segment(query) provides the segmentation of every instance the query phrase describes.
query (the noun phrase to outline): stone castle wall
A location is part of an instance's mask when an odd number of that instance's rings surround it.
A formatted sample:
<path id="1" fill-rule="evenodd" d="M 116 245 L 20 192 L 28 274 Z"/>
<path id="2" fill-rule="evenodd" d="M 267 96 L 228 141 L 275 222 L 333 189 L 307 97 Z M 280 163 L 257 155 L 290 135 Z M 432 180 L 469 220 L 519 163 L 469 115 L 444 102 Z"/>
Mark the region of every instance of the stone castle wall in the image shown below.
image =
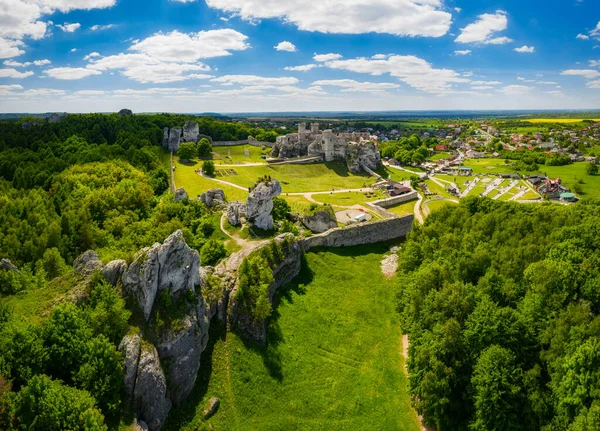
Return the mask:
<path id="1" fill-rule="evenodd" d="M 384 208 L 388 208 L 395 205 L 418 199 L 418 194 L 415 190 L 406 194 L 401 195 L 380 200 L 371 202 L 374 205 Z"/>
<path id="2" fill-rule="evenodd" d="M 315 247 L 343 247 L 367 244 L 371 244 L 404 237 L 409 233 L 412 228 L 414 219 L 414 215 L 407 215 L 407 216 L 351 226 L 349 227 L 333 229 L 322 234 L 312 236 L 302 240 L 302 248 L 307 251 Z"/>
<path id="3" fill-rule="evenodd" d="M 247 140 L 231 141 L 213 141 L 212 144 L 214 146 L 229 146 L 244 145 L 248 144 L 253 146 L 260 147 L 265 146 L 271 148 L 274 144 L 270 142 L 253 140 L 251 139 L 245 139 Z"/>

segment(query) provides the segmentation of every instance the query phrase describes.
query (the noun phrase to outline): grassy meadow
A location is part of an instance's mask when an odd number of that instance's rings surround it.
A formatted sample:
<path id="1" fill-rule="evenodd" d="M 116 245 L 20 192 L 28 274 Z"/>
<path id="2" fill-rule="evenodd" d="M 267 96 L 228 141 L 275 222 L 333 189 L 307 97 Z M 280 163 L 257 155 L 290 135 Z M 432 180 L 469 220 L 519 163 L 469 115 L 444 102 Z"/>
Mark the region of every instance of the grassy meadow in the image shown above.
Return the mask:
<path id="1" fill-rule="evenodd" d="M 391 212 L 399 216 L 402 216 L 415 213 L 414 212 L 414 208 L 416 203 L 416 199 L 411 201 L 407 202 L 396 205 L 386 208 L 386 210 Z"/>
<path id="2" fill-rule="evenodd" d="M 192 397 L 178 410 L 173 411 L 165 430 L 292 430 L 398 430 L 419 431 L 417 416 L 410 406 L 402 354 L 401 334 L 394 305 L 398 279 L 384 280 L 379 264 L 389 244 L 339 249 L 318 250 L 306 254 L 306 262 L 299 277 L 276 293 L 277 304 L 268 329 L 268 347 L 264 348 L 246 344 L 234 334 L 219 338 L 217 334 L 211 334 L 211 342 L 204 353 L 200 380 Z M 212 418 L 203 422 L 202 413 L 210 397 L 220 397 L 221 407 Z"/>

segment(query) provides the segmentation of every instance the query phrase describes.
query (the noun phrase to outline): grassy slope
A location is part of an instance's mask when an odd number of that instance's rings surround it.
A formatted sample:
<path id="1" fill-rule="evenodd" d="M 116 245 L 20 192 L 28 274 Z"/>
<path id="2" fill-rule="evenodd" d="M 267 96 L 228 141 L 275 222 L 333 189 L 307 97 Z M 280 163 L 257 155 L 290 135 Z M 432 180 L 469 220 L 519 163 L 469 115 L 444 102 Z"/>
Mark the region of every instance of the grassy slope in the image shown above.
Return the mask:
<path id="1" fill-rule="evenodd" d="M 264 151 L 262 148 L 249 145 L 238 145 L 236 146 L 217 146 L 213 147 L 213 153 L 211 157 L 214 161 L 216 166 L 220 164 L 253 163 L 265 161 L 260 157 L 263 155 L 269 155 L 271 150 L 267 147 Z M 244 150 L 248 150 L 249 157 L 246 156 Z"/>
<path id="2" fill-rule="evenodd" d="M 401 335 L 394 306 L 397 280 L 385 281 L 381 275 L 380 263 L 385 247 L 378 245 L 307 253 L 308 266 L 304 268 L 300 278 L 278 294 L 280 302 L 269 330 L 269 349 L 245 345 L 236 335 L 228 334 L 226 340 L 220 339 L 206 349 L 212 353 L 212 364 L 203 366 L 204 374 L 192 400 L 175 413 L 165 430 L 197 430 L 208 398 L 215 396 L 221 398 L 221 408 L 208 422 L 217 430 L 418 430 L 417 418 L 410 406 L 401 353 Z"/>
<path id="3" fill-rule="evenodd" d="M 400 204 L 387 208 L 386 209 L 391 212 L 397 215 L 402 216 L 415 213 L 414 212 L 414 208 L 416 203 L 416 199 L 411 201 Z"/>

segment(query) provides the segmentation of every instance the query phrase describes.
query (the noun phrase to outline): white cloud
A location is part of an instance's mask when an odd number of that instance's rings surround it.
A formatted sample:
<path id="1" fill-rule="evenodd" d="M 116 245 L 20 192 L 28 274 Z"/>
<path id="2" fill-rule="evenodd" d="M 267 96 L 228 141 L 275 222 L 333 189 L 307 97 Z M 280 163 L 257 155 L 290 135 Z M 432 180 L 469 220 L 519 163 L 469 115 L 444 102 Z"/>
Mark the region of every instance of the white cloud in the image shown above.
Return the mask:
<path id="1" fill-rule="evenodd" d="M 107 24 L 105 25 L 94 25 L 90 27 L 90 30 L 95 31 L 101 31 L 110 29 L 116 26 L 113 24 Z"/>
<path id="2" fill-rule="evenodd" d="M 400 85 L 392 83 L 361 82 L 349 79 L 342 79 L 338 80 L 319 80 L 312 83 L 313 86 L 331 86 L 343 88 L 342 92 L 350 92 L 373 93 L 386 92 L 384 90 L 400 88 Z"/>
<path id="3" fill-rule="evenodd" d="M 503 44 L 511 42 L 512 40 L 506 37 L 491 37 L 496 33 L 507 29 L 508 25 L 508 20 L 506 12 L 499 10 L 494 14 L 485 14 L 479 15 L 478 20 L 461 29 L 461 32 L 454 42 L 463 43 Z"/>
<path id="4" fill-rule="evenodd" d="M 77 48 L 73 48 L 69 51 L 72 53 L 76 52 L 79 50 Z"/>
<path id="5" fill-rule="evenodd" d="M 528 95 L 532 93 L 533 89 L 533 87 L 521 85 L 510 85 L 496 91 L 501 92 L 507 95 Z"/>
<path id="6" fill-rule="evenodd" d="M 600 77 L 600 72 L 599 72 L 595 70 L 588 69 L 590 70 L 580 69 L 571 69 L 561 72 L 561 75 L 572 76 L 581 76 L 587 79 L 593 79 L 599 77 Z"/>
<path id="7" fill-rule="evenodd" d="M 318 65 L 314 64 L 308 64 L 306 65 L 292 66 L 288 66 L 284 68 L 284 70 L 291 71 L 296 71 L 305 72 L 313 69 L 314 68 L 319 67 Z"/>
<path id="8" fill-rule="evenodd" d="M 72 33 L 74 32 L 81 27 L 80 23 L 66 23 L 66 21 L 63 25 L 57 24 L 59 25 L 55 25 L 62 30 L 64 32 Z"/>
<path id="9" fill-rule="evenodd" d="M 407 56 L 393 55 L 385 60 L 375 60 L 364 58 L 359 58 L 347 60 L 336 60 L 327 62 L 326 66 L 333 69 L 347 70 L 354 72 L 375 75 L 389 74 L 403 82 L 421 91 L 437 94 L 447 94 L 453 91 L 452 84 L 469 82 L 470 81 L 451 69 L 435 69 L 426 61 L 420 58 L 413 56 Z"/>
<path id="10" fill-rule="evenodd" d="M 8 68 L 4 69 L 0 69 L 0 78 L 8 78 L 21 79 L 34 75 L 34 73 L 30 71 L 22 72 L 17 71 L 16 69 L 11 68 Z"/>
<path id="11" fill-rule="evenodd" d="M 478 80 L 480 81 L 473 81 L 472 80 L 471 85 L 484 85 L 491 86 L 503 84 L 499 81 L 484 81 Z"/>
<path id="12" fill-rule="evenodd" d="M 27 67 L 31 65 L 33 63 L 29 62 L 25 62 L 23 63 L 11 60 L 6 60 L 2 63 L 6 66 L 13 67 Z"/>
<path id="13" fill-rule="evenodd" d="M 3 63 L 4 65 L 12 67 L 27 67 L 31 65 L 40 66 L 42 66 L 47 65 L 51 63 L 51 61 L 47 59 L 42 59 L 44 60 L 36 60 L 32 62 L 25 62 L 23 63 L 12 60 L 5 60 Z"/>
<path id="14" fill-rule="evenodd" d="M 471 87 L 474 90 L 487 90 L 495 88 L 492 86 L 480 85 L 476 85 Z"/>
<path id="15" fill-rule="evenodd" d="M 93 52 L 83 57 L 83 60 L 86 61 L 96 57 L 100 57 L 101 55 L 97 52 Z"/>
<path id="16" fill-rule="evenodd" d="M 63 80 L 77 80 L 85 78 L 94 75 L 100 75 L 102 72 L 85 68 L 69 67 L 59 67 L 57 68 L 52 68 L 44 71 L 45 74 L 52 78 Z"/>
<path id="17" fill-rule="evenodd" d="M 547 81 L 536 81 L 536 84 L 543 85 L 555 85 L 559 84 L 557 82 Z"/>
<path id="18" fill-rule="evenodd" d="M 146 54 L 164 61 L 185 62 L 193 62 L 201 59 L 225 56 L 231 55 L 231 51 L 247 50 L 250 46 L 246 41 L 249 38 L 243 34 L 231 29 L 219 29 L 186 34 L 175 31 L 168 33 L 158 33 L 134 44 L 129 50 Z"/>
<path id="19" fill-rule="evenodd" d="M 462 75 L 462 76 L 467 77 L 472 77 L 473 75 L 473 73 L 471 72 L 464 72 Z"/>
<path id="20" fill-rule="evenodd" d="M 595 28 L 589 33 L 591 37 L 595 38 L 596 40 L 600 40 L 600 21 L 599 21 Z"/>
<path id="21" fill-rule="evenodd" d="M 335 60 L 338 60 L 342 58 L 341 54 L 334 53 L 322 54 L 317 54 L 315 53 L 313 57 L 314 60 L 318 62 L 323 62 Z"/>
<path id="22" fill-rule="evenodd" d="M 591 38 L 587 35 L 582 34 L 578 34 L 576 37 L 576 39 L 587 40 L 588 40 Z"/>
<path id="23" fill-rule="evenodd" d="M 545 94 L 547 94 L 555 96 L 565 96 L 563 92 L 559 90 L 554 90 L 550 91 L 546 91 Z"/>
<path id="24" fill-rule="evenodd" d="M 25 51 L 21 49 L 24 45 L 21 41 L 7 39 L 0 37 L 0 58 L 10 58 L 15 57 L 21 55 L 25 53 Z"/>
<path id="25" fill-rule="evenodd" d="M 260 19 L 279 18 L 286 22 L 296 25 L 300 30 L 342 34 L 383 33 L 408 36 L 423 36 L 440 37 L 447 33 L 451 24 L 451 14 L 443 10 L 443 0 L 321 0 L 317 2 L 310 0 L 206 0 L 207 6 L 240 16 L 244 20 L 254 21 Z"/>
<path id="26" fill-rule="evenodd" d="M 454 53 L 455 55 L 460 56 L 464 56 L 469 54 L 473 51 L 469 50 L 455 50 Z"/>
<path id="27" fill-rule="evenodd" d="M 90 58 L 88 68 L 96 70 L 109 70 L 122 69 L 125 76 L 142 83 L 165 83 L 176 82 L 191 79 L 203 79 L 211 76 L 207 75 L 190 74 L 190 72 L 205 72 L 210 70 L 209 66 L 197 61 L 201 59 L 232 55 L 232 51 L 249 49 L 250 45 L 246 43 L 247 36 L 231 29 L 221 29 L 186 34 L 175 31 L 168 33 L 158 33 L 141 41 L 136 41 L 128 50 L 135 53 L 122 53 L 105 57 Z"/>
<path id="28" fill-rule="evenodd" d="M 264 77 L 253 75 L 226 75 L 212 79 L 213 82 L 245 85 L 250 86 L 273 85 L 295 85 L 300 81 L 296 78 L 292 77 Z"/>
<path id="29" fill-rule="evenodd" d="M 590 60 L 589 63 L 590 67 L 600 67 L 600 60 Z"/>
<path id="30" fill-rule="evenodd" d="M 531 46 L 532 47 L 525 45 L 524 46 L 516 48 L 513 50 L 519 53 L 534 53 L 535 51 L 535 47 Z"/>
<path id="31" fill-rule="evenodd" d="M 385 59 L 389 57 L 389 54 L 376 54 L 371 57 L 371 58 L 377 60 Z"/>
<path id="32" fill-rule="evenodd" d="M 459 7 L 455 7 L 454 10 L 458 13 L 459 13 L 463 10 Z"/>
<path id="33" fill-rule="evenodd" d="M 593 80 L 595 81 L 591 81 L 587 82 L 586 87 L 594 89 L 600 89 L 600 80 Z"/>
<path id="34" fill-rule="evenodd" d="M 288 41 L 282 41 L 273 48 L 278 51 L 296 52 L 297 50 L 296 46 L 292 43 Z"/>
<path id="35" fill-rule="evenodd" d="M 489 40 L 484 43 L 488 44 L 499 45 L 510 43 L 514 41 L 510 38 L 506 37 L 498 37 Z"/>
<path id="36" fill-rule="evenodd" d="M 83 96 L 99 96 L 104 95 L 107 93 L 105 91 L 101 90 L 82 90 L 74 92 L 74 95 Z"/>

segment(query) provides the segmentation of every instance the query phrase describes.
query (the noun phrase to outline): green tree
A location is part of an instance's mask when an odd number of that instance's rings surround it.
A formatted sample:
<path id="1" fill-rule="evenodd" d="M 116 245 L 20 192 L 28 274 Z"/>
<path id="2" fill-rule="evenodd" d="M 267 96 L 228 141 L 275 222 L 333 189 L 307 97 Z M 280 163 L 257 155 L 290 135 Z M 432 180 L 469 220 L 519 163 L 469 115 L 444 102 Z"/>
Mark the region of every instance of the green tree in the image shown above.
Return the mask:
<path id="1" fill-rule="evenodd" d="M 212 154 L 212 146 L 210 142 L 207 138 L 201 138 L 197 145 L 197 152 L 199 157 L 204 157 L 208 156 Z"/>
<path id="2" fill-rule="evenodd" d="M 196 155 L 197 154 L 196 145 L 192 142 L 185 142 L 180 144 L 178 151 L 177 149 L 177 154 L 180 158 L 183 161 L 187 161 L 193 159 Z"/>
<path id="3" fill-rule="evenodd" d="M 118 414 L 121 401 L 121 391 L 123 387 L 123 360 L 122 356 L 108 339 L 101 335 L 91 340 L 87 343 L 87 352 L 83 359 L 83 364 L 73 376 L 73 380 L 79 388 L 87 390 L 93 395 L 97 402 L 99 407 L 108 418 L 115 418 Z"/>
<path id="4" fill-rule="evenodd" d="M 204 174 L 210 176 L 214 176 L 215 174 L 215 166 L 213 161 L 211 160 L 207 160 L 205 161 L 204 161 L 202 166 L 202 170 Z"/>
<path id="5" fill-rule="evenodd" d="M 45 375 L 34 376 L 18 393 L 10 393 L 7 397 L 8 410 L 11 421 L 12 429 L 25 429 L 33 431 L 61 431 L 65 430 L 88 431 L 107 431 L 101 412 L 96 407 L 94 398 L 86 391 L 73 388 L 63 385 L 60 381 L 54 380 Z"/>
<path id="6" fill-rule="evenodd" d="M 272 216 L 275 221 L 286 220 L 291 212 L 291 208 L 285 199 L 276 196 L 273 200 L 273 205 Z"/>
<path id="7" fill-rule="evenodd" d="M 46 278 L 49 280 L 53 279 L 62 275 L 69 270 L 58 249 L 56 248 L 48 248 L 44 253 L 42 260 L 37 263 L 44 269 L 46 274 Z"/>
<path id="8" fill-rule="evenodd" d="M 586 165 L 586 171 L 588 175 L 597 175 L 598 173 L 598 166 L 596 163 L 592 162 L 588 162 Z"/>
<path id="9" fill-rule="evenodd" d="M 212 265 L 218 262 L 221 258 L 225 257 L 227 253 L 225 248 L 222 242 L 214 239 L 209 239 L 202 247 L 200 251 L 200 258 L 203 265 Z"/>
<path id="10" fill-rule="evenodd" d="M 98 275 L 94 281 L 89 306 L 89 315 L 92 328 L 96 334 L 103 334 L 112 342 L 116 344 L 120 341 L 126 330 L 131 312 L 126 308 L 125 301 L 117 292 L 115 288 L 104 280 Z"/>
<path id="11" fill-rule="evenodd" d="M 507 349 L 494 345 L 483 352 L 475 365 L 471 381 L 474 393 L 475 418 L 471 425 L 471 429 L 478 431 L 499 431 L 522 430 L 530 429 L 526 417 L 526 405 L 522 387 L 522 370 L 516 366 L 514 353 Z"/>

